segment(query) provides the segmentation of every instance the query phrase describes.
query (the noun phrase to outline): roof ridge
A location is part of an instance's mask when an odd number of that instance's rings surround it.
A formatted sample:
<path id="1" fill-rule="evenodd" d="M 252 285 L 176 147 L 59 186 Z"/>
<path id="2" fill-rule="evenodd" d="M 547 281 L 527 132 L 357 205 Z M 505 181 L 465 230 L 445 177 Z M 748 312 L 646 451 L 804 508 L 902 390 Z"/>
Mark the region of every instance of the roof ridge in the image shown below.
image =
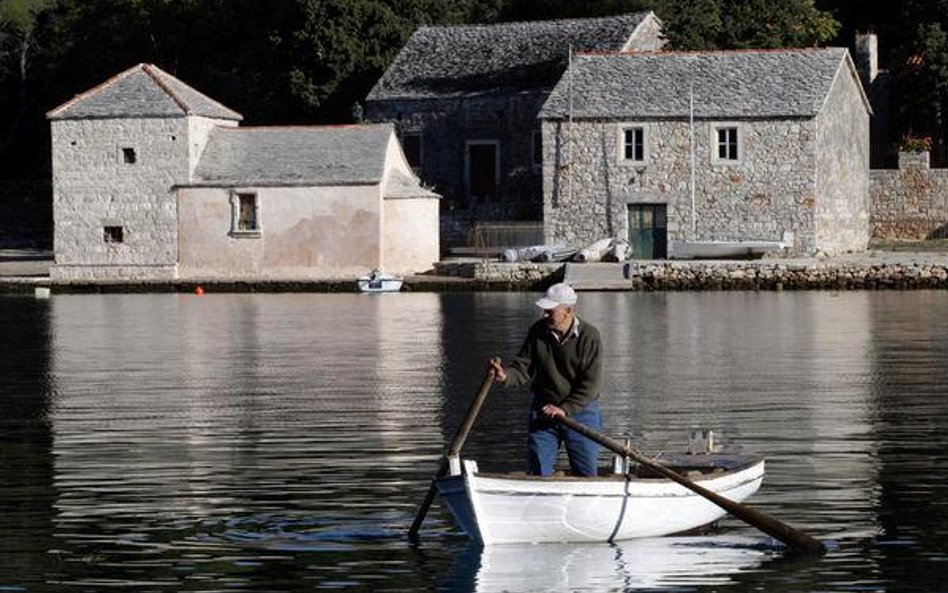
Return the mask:
<path id="1" fill-rule="evenodd" d="M 229 127 L 223 127 L 222 130 L 231 131 L 266 130 L 320 130 L 343 129 L 354 129 L 377 128 L 390 127 L 394 129 L 393 123 L 385 122 L 371 122 L 369 123 L 318 124 L 292 124 L 260 125 Z"/>
<path id="2" fill-rule="evenodd" d="M 195 93 L 205 100 L 212 103 L 222 110 L 228 111 L 241 118 L 241 114 L 186 82 L 155 65 L 151 64 L 145 64 L 146 67 L 171 78 L 189 90 Z M 179 98 L 176 93 L 161 80 L 155 79 L 158 84 L 184 109 L 186 114 L 191 115 L 193 112 L 187 105 L 184 100 Z M 153 75 L 150 71 L 148 75 Z"/>
<path id="3" fill-rule="evenodd" d="M 654 11 L 648 10 L 629 12 L 614 15 L 610 15 L 594 17 L 584 17 L 557 19 L 549 19 L 506 21 L 490 23 L 467 23 L 451 25 L 425 25 L 418 28 L 416 32 L 424 30 L 471 29 L 484 29 L 502 27 L 512 27 L 528 25 L 540 25 L 556 23 L 586 23 L 596 21 L 618 20 L 624 18 L 654 14 Z"/>
<path id="4" fill-rule="evenodd" d="M 73 98 L 54 108 L 46 113 L 46 118 L 51 118 L 58 113 L 66 110 L 75 104 L 96 94 L 102 90 L 118 81 L 127 77 L 135 71 L 143 69 L 146 63 L 142 62 L 114 75 L 88 90 L 77 94 Z"/>
<path id="5" fill-rule="evenodd" d="M 187 115 L 191 115 L 192 111 L 184 101 L 152 70 L 156 70 L 163 73 L 165 72 L 153 64 L 146 64 L 141 65 L 143 70 L 183 111 Z"/>
<path id="6" fill-rule="evenodd" d="M 707 56 L 722 55 L 778 54 L 795 53 L 814 53 L 836 51 L 849 51 L 843 46 L 827 46 L 825 47 L 801 47 L 779 48 L 751 48 L 729 49 L 699 50 L 637 50 L 615 51 L 602 50 L 596 51 L 576 51 L 573 56 L 619 56 L 642 57 L 648 56 L 669 57 Z"/>

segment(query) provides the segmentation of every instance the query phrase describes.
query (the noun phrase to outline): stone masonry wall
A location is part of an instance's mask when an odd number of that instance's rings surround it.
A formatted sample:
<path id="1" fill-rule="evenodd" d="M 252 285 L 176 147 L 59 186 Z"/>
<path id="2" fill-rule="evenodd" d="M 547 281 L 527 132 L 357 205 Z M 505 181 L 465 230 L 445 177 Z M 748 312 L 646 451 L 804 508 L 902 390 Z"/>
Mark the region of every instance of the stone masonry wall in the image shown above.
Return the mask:
<path id="1" fill-rule="evenodd" d="M 612 121 L 544 122 L 544 212 L 547 242 L 581 246 L 605 237 L 628 238 L 628 205 L 640 203 L 667 204 L 668 240 L 692 239 L 690 126 L 687 118 L 673 121 L 619 122 Z M 793 231 L 795 241 L 793 254 L 812 254 L 819 249 L 814 232 L 814 211 L 818 196 L 815 182 L 816 160 L 816 132 L 814 120 L 798 120 L 717 122 L 700 120 L 695 123 L 695 213 L 696 238 L 717 240 L 742 239 L 780 240 L 784 232 Z M 719 164 L 711 159 L 716 124 L 736 125 L 743 142 L 741 160 L 735 164 Z M 622 129 L 629 126 L 644 126 L 647 157 L 645 164 L 627 163 L 620 155 Z"/>
<path id="2" fill-rule="evenodd" d="M 172 185 L 188 181 L 189 171 L 187 119 L 183 118 L 135 119 L 55 120 L 51 123 L 54 200 L 54 245 L 56 264 L 50 272 L 54 278 L 152 277 L 159 278 L 173 276 L 177 259 L 176 208 Z M 120 243 L 104 241 L 104 226 L 121 226 L 124 240 Z M 128 163 L 122 149 L 134 150 L 134 163 Z"/>
<path id="3" fill-rule="evenodd" d="M 869 240 L 869 146 L 869 117 L 856 74 L 844 66 L 836 78 L 824 107 L 817 117 L 818 149 L 820 156 L 817 160 L 817 182 L 816 229 L 817 245 L 820 252 L 829 255 L 865 251 Z"/>
<path id="4" fill-rule="evenodd" d="M 874 238 L 912 240 L 948 237 L 948 169 L 929 169 L 928 152 L 920 153 L 900 153 L 899 170 L 871 170 L 870 175 L 871 213 L 870 219 L 871 233 Z"/>
<path id="5" fill-rule="evenodd" d="M 422 166 L 419 175 L 423 183 L 442 196 L 442 241 L 445 246 L 466 244 L 469 225 L 456 223 L 471 217 L 481 220 L 539 220 L 542 211 L 540 199 L 541 189 L 539 168 L 533 165 L 533 133 L 538 127 L 536 116 L 545 94 L 527 94 L 522 95 L 447 99 L 436 101 L 416 100 L 373 102 L 367 105 L 367 119 L 371 121 L 394 122 L 400 139 L 405 133 L 421 133 Z M 466 145 L 467 141 L 497 141 L 499 164 L 497 194 L 485 201 L 470 202 L 467 196 Z"/>

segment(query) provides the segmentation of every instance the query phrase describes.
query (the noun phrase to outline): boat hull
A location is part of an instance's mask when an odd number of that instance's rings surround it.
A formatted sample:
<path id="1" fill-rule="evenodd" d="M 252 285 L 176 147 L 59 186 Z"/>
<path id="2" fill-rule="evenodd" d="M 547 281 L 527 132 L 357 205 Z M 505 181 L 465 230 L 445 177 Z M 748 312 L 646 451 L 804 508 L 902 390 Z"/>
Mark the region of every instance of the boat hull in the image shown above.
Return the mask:
<path id="1" fill-rule="evenodd" d="M 360 292 L 370 293 L 377 292 L 398 292 L 402 289 L 403 282 L 402 278 L 382 276 L 378 278 L 362 277 L 357 280 L 357 287 Z"/>
<path id="2" fill-rule="evenodd" d="M 689 531 L 716 521 L 726 514 L 724 510 L 692 491 L 667 479 L 617 475 L 595 478 L 542 478 L 533 476 L 491 475 L 478 473 L 476 463 L 465 460 L 463 474 L 442 478 L 436 482 L 439 491 L 460 527 L 470 536 L 486 544 L 573 542 L 606 542 L 667 535 Z M 759 489 L 764 476 L 764 460 L 757 458 L 738 467 L 689 478 L 706 488 L 737 502 L 743 501 Z"/>

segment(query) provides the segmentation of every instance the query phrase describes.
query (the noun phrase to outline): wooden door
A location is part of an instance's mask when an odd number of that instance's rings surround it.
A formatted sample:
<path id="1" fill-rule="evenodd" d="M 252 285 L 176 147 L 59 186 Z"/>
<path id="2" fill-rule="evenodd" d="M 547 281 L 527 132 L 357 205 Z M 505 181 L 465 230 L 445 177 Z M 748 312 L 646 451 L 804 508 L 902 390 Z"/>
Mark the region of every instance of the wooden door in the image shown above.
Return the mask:
<path id="1" fill-rule="evenodd" d="M 634 259 L 663 259 L 667 257 L 667 213 L 665 204 L 630 204 L 628 208 L 628 224 L 629 242 L 632 246 Z"/>

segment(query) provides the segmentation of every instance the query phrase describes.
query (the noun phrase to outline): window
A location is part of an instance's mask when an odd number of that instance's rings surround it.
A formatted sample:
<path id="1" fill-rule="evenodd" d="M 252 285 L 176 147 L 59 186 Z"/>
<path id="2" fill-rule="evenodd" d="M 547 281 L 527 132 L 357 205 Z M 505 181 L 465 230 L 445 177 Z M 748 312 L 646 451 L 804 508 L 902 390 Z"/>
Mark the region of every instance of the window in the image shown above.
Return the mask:
<path id="1" fill-rule="evenodd" d="M 408 163 L 412 168 L 417 171 L 421 169 L 422 165 L 422 138 L 420 133 L 404 133 L 402 137 L 402 148 Z"/>
<path id="2" fill-rule="evenodd" d="M 626 161 L 637 162 L 645 162 L 645 132 L 643 127 L 629 127 L 623 129 L 623 157 Z"/>
<path id="3" fill-rule="evenodd" d="M 243 237 L 256 237 L 260 235 L 260 228 L 257 193 L 249 192 L 234 192 L 231 197 L 232 214 L 231 227 L 231 235 Z"/>
<path id="4" fill-rule="evenodd" d="M 716 160 L 721 161 L 738 161 L 740 157 L 738 128 L 734 126 L 716 127 Z"/>
<path id="5" fill-rule="evenodd" d="M 542 134 L 540 130 L 534 130 L 533 134 L 532 153 L 532 163 L 534 167 L 538 167 L 542 165 L 542 156 L 543 158 L 542 149 Z"/>
<path id="6" fill-rule="evenodd" d="M 466 140 L 465 145 L 465 171 L 468 205 L 488 203 L 496 199 L 498 194 L 500 162 L 499 152 L 500 142 L 495 140 Z"/>
<path id="7" fill-rule="evenodd" d="M 130 147 L 122 148 L 123 161 L 127 164 L 135 164 L 137 161 L 137 157 L 135 149 Z"/>
<path id="8" fill-rule="evenodd" d="M 103 239 L 105 243 L 123 243 L 124 236 L 123 235 L 123 226 L 103 226 Z"/>
<path id="9" fill-rule="evenodd" d="M 258 230 L 257 222 L 256 201 L 256 194 L 238 194 L 239 208 L 237 230 L 246 231 L 253 231 Z"/>

